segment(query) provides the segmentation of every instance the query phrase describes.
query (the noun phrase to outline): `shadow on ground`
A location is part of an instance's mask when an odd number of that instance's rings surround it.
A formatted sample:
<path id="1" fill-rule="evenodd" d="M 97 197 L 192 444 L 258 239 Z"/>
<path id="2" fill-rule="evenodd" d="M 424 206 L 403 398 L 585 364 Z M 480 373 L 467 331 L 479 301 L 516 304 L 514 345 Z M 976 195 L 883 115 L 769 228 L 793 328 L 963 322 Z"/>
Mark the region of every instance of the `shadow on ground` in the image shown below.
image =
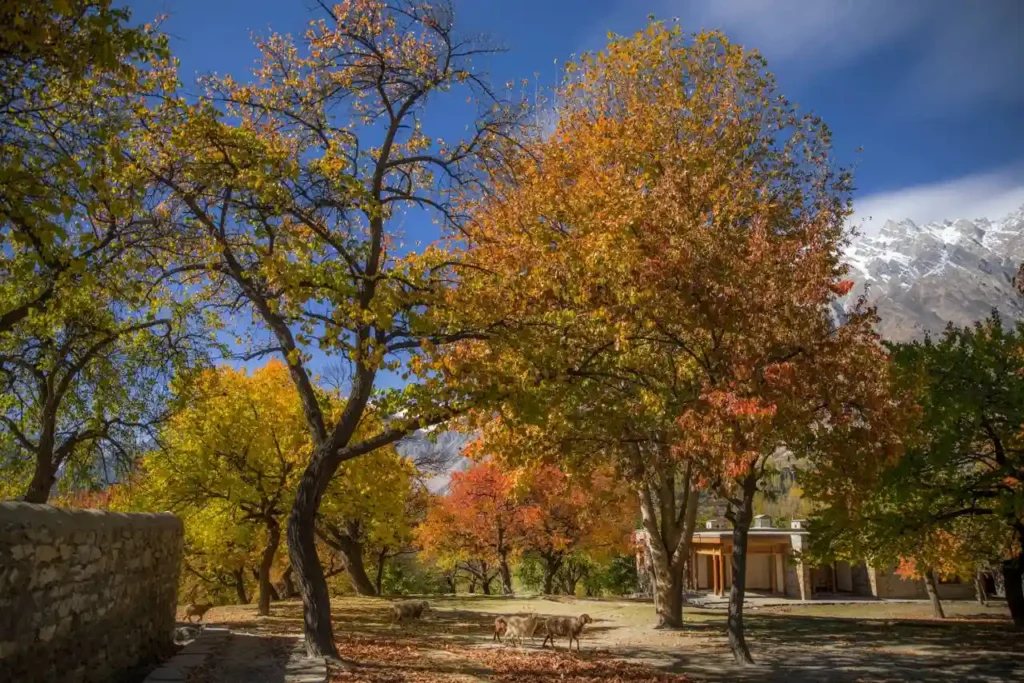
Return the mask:
<path id="1" fill-rule="evenodd" d="M 954 620 L 946 621 L 851 619 L 784 614 L 745 616 L 746 641 L 757 664 L 753 668 L 734 665 L 728 649 L 724 618 L 687 623 L 678 649 L 668 651 L 661 647 L 625 646 L 615 651 L 622 656 L 661 665 L 673 671 L 684 672 L 696 680 L 719 681 L 904 681 L 995 681 L 1024 680 L 1024 648 L 1020 647 L 1021 635 L 1006 622 Z"/>
<path id="2" fill-rule="evenodd" d="M 347 672 L 336 671 L 332 680 L 373 682 L 496 681 L 679 681 L 682 675 L 697 681 L 784 681 L 788 683 L 811 681 L 1024 681 L 1024 648 L 1020 648 L 1021 634 L 1005 619 L 960 618 L 943 621 L 900 618 L 887 619 L 832 617 L 800 613 L 800 607 L 780 612 L 752 611 L 745 616 L 748 644 L 758 665 L 738 668 L 732 661 L 725 635 L 724 610 L 688 608 L 685 627 L 677 631 L 655 631 L 648 620 L 650 605 L 576 600 L 514 600 L 496 597 L 470 599 L 430 598 L 432 609 L 424 620 L 392 625 L 389 599 L 347 599 L 336 602 L 332 611 L 340 651 L 356 668 Z M 529 610 L 544 614 L 590 613 L 596 620 L 584 634 L 582 655 L 566 653 L 564 638 L 556 651 L 541 649 L 542 632 L 522 650 L 492 643 L 494 617 Z M 252 610 L 218 614 L 214 618 L 230 627 L 268 636 L 301 633 L 301 603 L 275 603 L 270 617 L 255 618 Z"/>

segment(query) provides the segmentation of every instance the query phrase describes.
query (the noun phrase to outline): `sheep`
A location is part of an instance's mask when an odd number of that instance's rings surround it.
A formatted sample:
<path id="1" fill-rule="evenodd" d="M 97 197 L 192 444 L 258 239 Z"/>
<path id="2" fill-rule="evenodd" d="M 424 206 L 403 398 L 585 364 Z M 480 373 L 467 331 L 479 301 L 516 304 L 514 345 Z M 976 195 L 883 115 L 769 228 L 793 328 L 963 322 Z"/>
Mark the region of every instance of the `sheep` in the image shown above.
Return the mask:
<path id="1" fill-rule="evenodd" d="M 186 607 L 185 617 L 186 621 L 191 622 L 193 616 L 198 616 L 199 621 L 201 622 L 206 612 L 212 608 L 212 604 L 206 603 L 191 603 Z"/>
<path id="2" fill-rule="evenodd" d="M 402 601 L 394 604 L 392 608 L 393 612 L 393 623 L 401 622 L 405 618 L 420 619 L 424 613 L 430 611 L 429 604 L 427 601 Z"/>
<path id="3" fill-rule="evenodd" d="M 542 644 L 542 649 L 550 638 L 553 649 L 556 649 L 555 636 L 569 636 L 569 648 L 570 652 L 573 639 L 577 641 L 577 651 L 580 652 L 580 641 L 579 637 L 583 630 L 586 624 L 593 623 L 593 619 L 587 613 L 574 618 L 564 617 L 554 617 L 545 619 L 545 625 L 547 634 Z"/>
<path id="4" fill-rule="evenodd" d="M 535 614 L 528 614 L 530 615 L 508 617 L 506 621 L 506 645 L 510 642 L 514 643 L 517 641 L 521 645 L 525 637 L 533 637 L 538 626 L 541 622 L 541 618 Z"/>
<path id="5" fill-rule="evenodd" d="M 501 642 L 501 637 L 507 632 L 508 624 L 504 617 L 497 617 L 494 622 L 494 634 L 492 640 L 495 641 Z"/>

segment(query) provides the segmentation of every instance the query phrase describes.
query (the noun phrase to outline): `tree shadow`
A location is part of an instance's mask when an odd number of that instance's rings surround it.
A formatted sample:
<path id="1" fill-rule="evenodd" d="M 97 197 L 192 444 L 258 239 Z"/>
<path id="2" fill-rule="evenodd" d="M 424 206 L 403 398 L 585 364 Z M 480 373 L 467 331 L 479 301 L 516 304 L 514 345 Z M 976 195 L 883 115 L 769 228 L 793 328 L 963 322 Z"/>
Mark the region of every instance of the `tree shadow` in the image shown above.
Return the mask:
<path id="1" fill-rule="evenodd" d="M 1024 680 L 1024 657 L 1019 652 L 1020 634 L 1003 622 L 856 619 L 782 614 L 744 615 L 746 640 L 757 665 L 753 667 L 741 667 L 732 662 L 722 622 L 687 623 L 686 634 L 714 642 L 717 647 L 691 652 L 668 652 L 663 648 L 626 647 L 616 650 L 620 655 L 644 661 L 664 663 L 670 670 L 685 672 L 696 680 L 723 681 L 879 681 Z"/>

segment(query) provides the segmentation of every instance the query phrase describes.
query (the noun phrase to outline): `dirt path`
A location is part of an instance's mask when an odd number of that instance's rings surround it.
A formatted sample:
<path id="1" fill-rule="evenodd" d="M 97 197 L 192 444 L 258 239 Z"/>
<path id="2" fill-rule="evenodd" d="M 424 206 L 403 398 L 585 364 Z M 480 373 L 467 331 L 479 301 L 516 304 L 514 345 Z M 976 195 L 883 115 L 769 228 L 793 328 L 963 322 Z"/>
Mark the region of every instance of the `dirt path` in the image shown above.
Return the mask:
<path id="1" fill-rule="evenodd" d="M 213 683 L 286 683 L 286 668 L 290 652 L 294 647 L 295 640 L 291 638 L 265 636 L 246 633 L 233 632 L 224 650 L 218 654 L 211 664 L 203 674 L 203 680 Z"/>

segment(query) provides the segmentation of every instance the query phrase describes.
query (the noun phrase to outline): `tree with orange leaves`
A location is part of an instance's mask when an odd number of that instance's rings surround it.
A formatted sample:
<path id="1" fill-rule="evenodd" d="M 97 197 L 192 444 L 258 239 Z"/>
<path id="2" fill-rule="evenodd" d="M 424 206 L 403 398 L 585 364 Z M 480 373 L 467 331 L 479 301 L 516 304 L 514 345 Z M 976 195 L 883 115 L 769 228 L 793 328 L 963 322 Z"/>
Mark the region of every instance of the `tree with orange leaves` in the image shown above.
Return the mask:
<path id="1" fill-rule="evenodd" d="M 535 554 L 544 562 L 543 593 L 553 594 L 555 577 L 566 561 L 576 553 L 609 554 L 614 551 L 625 549 L 634 527 L 635 505 L 628 489 L 616 482 L 613 475 L 606 471 L 579 475 L 569 475 L 553 465 L 546 465 L 529 472 L 525 501 L 527 505 L 524 550 Z"/>
<path id="2" fill-rule="evenodd" d="M 489 591 L 491 572 L 496 567 L 505 594 L 512 594 L 512 578 L 510 562 L 521 552 L 528 527 L 529 509 L 519 492 L 515 474 L 493 461 L 487 460 L 475 464 L 465 471 L 453 473 L 447 494 L 434 501 L 420 530 L 420 541 L 428 553 L 441 556 L 480 579 L 486 595 Z"/>
<path id="3" fill-rule="evenodd" d="M 746 542 L 757 484 L 774 454 L 788 448 L 824 472 L 839 468 L 871 470 L 897 449 L 890 426 L 898 415 L 889 396 L 885 355 L 872 330 L 873 312 L 858 307 L 839 326 L 829 313 L 837 298 L 850 290 L 840 258 L 847 236 L 851 175 L 835 167 L 828 128 L 815 116 L 802 115 L 777 91 L 761 57 L 712 32 L 688 37 L 677 27 L 655 22 L 633 37 L 613 37 L 605 50 L 566 65 L 566 80 L 555 97 L 558 119 L 552 134 L 532 141 L 510 171 L 494 173 L 491 192 L 471 206 L 460 286 L 450 293 L 453 308 L 483 329 L 500 319 L 502 333 L 484 341 L 466 340 L 444 361 L 451 378 L 500 397 L 478 419 L 492 425 L 495 411 L 507 433 L 547 433 L 551 458 L 585 460 L 585 453 L 630 453 L 612 460 L 638 485 L 646 529 L 670 518 L 680 529 L 695 496 L 678 506 L 678 479 L 648 476 L 651 462 L 673 462 L 679 470 L 658 465 L 656 472 L 685 471 L 688 489 L 696 482 L 726 498 L 735 529 L 734 578 L 728 617 L 730 644 L 737 661 L 750 662 L 742 624 Z M 662 552 L 673 560 L 682 546 L 677 531 Z M 820 488 L 822 495 L 841 495 L 841 490 Z M 682 565 L 666 564 L 669 575 Z"/>

